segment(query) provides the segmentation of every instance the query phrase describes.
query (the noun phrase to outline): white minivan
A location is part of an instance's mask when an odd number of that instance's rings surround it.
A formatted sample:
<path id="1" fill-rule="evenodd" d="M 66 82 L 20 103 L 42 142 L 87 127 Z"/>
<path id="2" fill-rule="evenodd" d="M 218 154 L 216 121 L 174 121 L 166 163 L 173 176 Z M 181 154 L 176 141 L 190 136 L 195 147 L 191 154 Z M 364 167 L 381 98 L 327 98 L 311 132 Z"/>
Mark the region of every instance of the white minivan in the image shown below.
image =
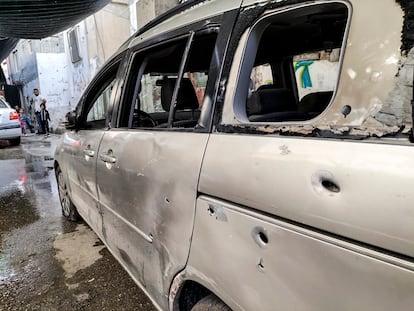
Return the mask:
<path id="1" fill-rule="evenodd" d="M 128 40 L 97 74 L 79 102 L 75 114 L 69 116 L 66 133 L 56 151 L 55 166 L 63 215 L 73 220 L 81 216 L 99 236 L 114 256 L 161 310 L 414 310 L 414 152 L 412 129 L 414 6 L 410 1 L 382 0 L 205 0 L 185 2 L 147 25 Z"/>

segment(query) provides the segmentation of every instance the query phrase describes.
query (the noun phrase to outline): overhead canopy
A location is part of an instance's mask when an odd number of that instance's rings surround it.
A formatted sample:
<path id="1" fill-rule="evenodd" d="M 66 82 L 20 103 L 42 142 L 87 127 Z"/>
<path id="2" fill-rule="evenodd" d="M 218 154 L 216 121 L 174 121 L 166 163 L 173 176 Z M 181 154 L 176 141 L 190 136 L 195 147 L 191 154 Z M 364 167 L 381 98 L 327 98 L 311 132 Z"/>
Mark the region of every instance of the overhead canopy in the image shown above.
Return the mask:
<path id="1" fill-rule="evenodd" d="M 0 37 L 0 61 L 1 61 L 7 57 L 12 51 L 16 45 L 19 39 L 14 38 Z"/>
<path id="2" fill-rule="evenodd" d="M 9 0 L 0 0 L 0 60 L 4 59 L 13 49 L 17 42 L 17 39 L 39 39 L 48 37 L 64 30 L 84 19 L 88 16 L 96 12 L 110 2 L 110 0 Z M 3 39 L 5 37 L 10 39 Z"/>

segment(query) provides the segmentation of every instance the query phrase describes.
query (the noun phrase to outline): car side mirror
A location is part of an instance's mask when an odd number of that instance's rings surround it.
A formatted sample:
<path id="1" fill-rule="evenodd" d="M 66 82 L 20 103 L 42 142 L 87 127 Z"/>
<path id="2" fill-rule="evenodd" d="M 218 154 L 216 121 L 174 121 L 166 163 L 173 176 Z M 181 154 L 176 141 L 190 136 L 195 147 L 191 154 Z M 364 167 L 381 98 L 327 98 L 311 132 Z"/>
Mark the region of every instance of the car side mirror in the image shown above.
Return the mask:
<path id="1" fill-rule="evenodd" d="M 66 118 L 65 127 L 67 129 L 75 129 L 77 124 L 77 118 L 76 113 L 75 111 L 71 111 L 67 113 L 65 117 Z"/>

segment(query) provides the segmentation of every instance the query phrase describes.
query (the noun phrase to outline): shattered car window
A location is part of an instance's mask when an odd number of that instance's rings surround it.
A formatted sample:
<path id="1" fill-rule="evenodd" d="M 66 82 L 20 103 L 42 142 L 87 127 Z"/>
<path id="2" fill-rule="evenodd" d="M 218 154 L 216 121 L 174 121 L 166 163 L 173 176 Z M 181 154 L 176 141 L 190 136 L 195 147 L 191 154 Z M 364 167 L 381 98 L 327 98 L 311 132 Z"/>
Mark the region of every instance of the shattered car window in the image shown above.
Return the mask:
<path id="1" fill-rule="evenodd" d="M 344 4 L 336 3 L 304 7 L 269 17 L 260 22 L 255 28 L 264 30 L 253 32 L 253 37 L 260 37 L 250 78 L 254 91 L 249 92 L 246 102 L 246 114 L 250 122 L 277 122 L 310 120 L 322 113 L 328 106 L 333 96 L 337 84 L 339 73 L 339 63 L 348 17 L 348 9 Z"/>

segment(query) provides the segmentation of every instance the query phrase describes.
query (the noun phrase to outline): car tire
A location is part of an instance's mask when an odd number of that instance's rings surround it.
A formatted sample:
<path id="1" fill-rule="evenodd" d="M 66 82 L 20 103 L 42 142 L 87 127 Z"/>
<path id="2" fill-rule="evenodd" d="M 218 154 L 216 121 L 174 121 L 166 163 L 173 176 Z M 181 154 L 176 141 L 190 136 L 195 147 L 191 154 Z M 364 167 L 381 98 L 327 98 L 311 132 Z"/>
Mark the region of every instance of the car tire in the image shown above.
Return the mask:
<path id="1" fill-rule="evenodd" d="M 56 169 L 56 177 L 58 188 L 59 197 L 61 205 L 62 211 L 62 215 L 67 219 L 75 222 L 79 220 L 80 220 L 80 216 L 77 211 L 76 207 L 73 204 L 69 196 L 69 194 L 66 182 L 62 172 L 60 168 L 58 166 Z"/>
<path id="2" fill-rule="evenodd" d="M 217 297 L 212 294 L 205 297 L 200 300 L 192 307 L 191 311 L 231 311 L 231 309 L 222 301 Z"/>
<path id="3" fill-rule="evenodd" d="M 15 146 L 16 146 L 20 145 L 21 141 L 21 137 L 20 137 L 13 139 L 9 140 L 10 145 Z"/>

